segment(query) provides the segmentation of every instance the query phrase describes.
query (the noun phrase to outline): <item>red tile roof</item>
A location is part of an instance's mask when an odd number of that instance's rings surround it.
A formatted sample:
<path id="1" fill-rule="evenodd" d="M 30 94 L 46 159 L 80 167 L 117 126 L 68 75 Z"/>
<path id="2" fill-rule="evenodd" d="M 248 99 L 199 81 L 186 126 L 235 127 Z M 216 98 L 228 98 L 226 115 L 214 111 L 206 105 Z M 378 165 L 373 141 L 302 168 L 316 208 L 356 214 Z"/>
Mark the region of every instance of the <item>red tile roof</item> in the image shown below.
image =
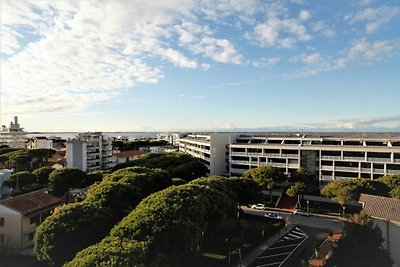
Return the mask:
<path id="1" fill-rule="evenodd" d="M 400 199 L 391 198 L 373 195 L 365 194 L 361 194 L 358 202 L 363 204 L 363 207 L 365 211 L 369 216 L 377 218 L 386 219 L 394 221 L 400 222 Z"/>
<path id="2" fill-rule="evenodd" d="M 48 208 L 61 204 L 61 199 L 46 193 L 46 189 L 42 189 L 40 190 L 28 193 L 8 199 L 0 201 L 0 205 L 3 205 L 13 210 L 18 212 L 23 215 L 39 211 L 43 209 Z"/>
<path id="3" fill-rule="evenodd" d="M 118 157 L 119 158 L 135 157 L 140 156 L 144 154 L 149 153 L 144 151 L 138 150 L 128 150 L 130 151 L 125 151 L 114 154 L 114 156 Z"/>

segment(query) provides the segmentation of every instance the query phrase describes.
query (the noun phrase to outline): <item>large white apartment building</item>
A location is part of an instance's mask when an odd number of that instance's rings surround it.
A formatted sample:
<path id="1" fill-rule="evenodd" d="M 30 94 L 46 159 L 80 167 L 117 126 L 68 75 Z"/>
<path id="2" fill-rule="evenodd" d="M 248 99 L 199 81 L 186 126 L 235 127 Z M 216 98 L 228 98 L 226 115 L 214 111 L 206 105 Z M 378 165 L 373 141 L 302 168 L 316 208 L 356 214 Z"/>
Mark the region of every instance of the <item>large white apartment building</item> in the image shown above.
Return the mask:
<path id="1" fill-rule="evenodd" d="M 14 122 L 10 122 L 10 126 L 6 127 L 5 125 L 2 125 L 0 131 L 0 145 L 7 145 L 12 148 L 25 148 L 27 140 L 26 135 L 27 133 L 20 126 L 18 122 L 18 118 L 16 115 L 14 118 Z"/>
<path id="2" fill-rule="evenodd" d="M 269 165 L 281 168 L 284 173 L 288 175 L 297 169 L 302 167 L 318 175 L 321 185 L 336 179 L 355 178 L 359 177 L 373 179 L 390 174 L 400 174 L 400 135 L 393 134 L 389 135 L 365 134 L 366 135 L 343 134 L 309 135 L 289 134 L 285 135 L 279 134 L 243 134 L 230 138 L 226 138 L 225 146 L 229 147 L 227 153 L 223 155 L 228 163 L 230 176 L 241 175 L 247 170 L 262 165 Z M 190 144 L 192 150 L 186 151 L 180 147 L 180 151 L 199 157 L 204 157 L 196 147 L 194 142 L 184 137 Z M 202 135 L 205 140 L 212 135 Z M 208 145 L 203 146 L 208 149 Z M 225 136 L 230 134 L 222 134 Z"/>
<path id="3" fill-rule="evenodd" d="M 231 143 L 231 139 L 235 137 L 235 135 L 229 134 L 216 133 L 214 134 L 188 134 L 183 137 L 179 138 L 179 151 L 193 156 L 200 159 L 208 168 L 209 175 L 229 175 L 229 164 L 228 160 L 229 144 Z"/>
<path id="4" fill-rule="evenodd" d="M 112 139 L 111 139 L 99 132 L 92 133 L 79 133 L 75 139 L 69 140 L 66 143 L 67 153 L 66 151 L 67 161 L 67 167 L 71 167 L 78 168 L 84 171 L 104 170 L 109 169 L 115 166 L 115 160 L 112 154 Z"/>

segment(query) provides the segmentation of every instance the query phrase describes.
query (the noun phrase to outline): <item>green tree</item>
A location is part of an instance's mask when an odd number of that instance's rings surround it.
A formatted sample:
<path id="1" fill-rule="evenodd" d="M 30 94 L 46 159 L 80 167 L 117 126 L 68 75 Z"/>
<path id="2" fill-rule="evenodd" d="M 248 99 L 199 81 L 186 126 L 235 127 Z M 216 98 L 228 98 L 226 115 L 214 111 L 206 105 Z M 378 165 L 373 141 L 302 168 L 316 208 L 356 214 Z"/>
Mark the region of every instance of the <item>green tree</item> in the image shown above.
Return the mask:
<path id="1" fill-rule="evenodd" d="M 244 178 L 250 178 L 255 180 L 262 188 L 267 188 L 270 192 L 270 201 L 272 204 L 272 188 L 274 187 L 277 182 L 282 182 L 285 178 L 285 176 L 279 168 L 267 165 L 263 165 L 256 168 L 250 169 L 246 171 L 243 175 Z"/>
<path id="2" fill-rule="evenodd" d="M 22 172 L 17 172 L 11 175 L 4 181 L 4 185 L 8 186 L 18 191 L 19 190 L 26 186 L 33 185 L 36 181 L 36 175 L 33 174 L 28 171 L 20 171 Z"/>
<path id="3" fill-rule="evenodd" d="M 331 182 L 327 185 L 321 190 L 321 194 L 326 197 L 330 197 L 337 202 L 343 207 L 346 202 L 352 200 L 357 201 L 361 193 L 373 194 L 377 195 L 388 196 L 388 189 L 386 185 L 378 181 L 377 181 L 358 178 L 356 179 L 336 180 Z"/>
<path id="4" fill-rule="evenodd" d="M 307 189 L 313 186 L 315 186 L 318 181 L 317 176 L 310 172 L 305 169 L 306 168 L 301 167 L 300 168 L 295 171 L 296 172 L 291 173 L 291 181 L 294 182 L 300 182 L 304 184 L 307 188 Z"/>
<path id="5" fill-rule="evenodd" d="M 326 266 L 330 267 L 337 266 L 372 267 L 378 267 L 392 266 L 393 262 L 387 250 L 383 248 L 382 242 L 384 241 L 381 231 L 378 226 L 374 226 L 373 221 L 366 216 L 364 212 L 351 218 L 349 223 L 345 225 L 343 238 L 338 241 L 337 246 L 334 247 L 332 257 L 327 260 Z"/>
<path id="6" fill-rule="evenodd" d="M 307 188 L 306 184 L 303 182 L 296 182 L 292 184 L 287 188 L 286 194 L 292 197 L 299 196 L 297 195 L 302 195 L 306 192 Z"/>
<path id="7" fill-rule="evenodd" d="M 85 178 L 86 174 L 86 173 L 79 169 L 75 168 L 66 168 L 62 169 L 54 170 L 49 177 L 49 181 L 53 190 L 55 194 L 59 196 L 63 194 L 64 193 L 68 193 L 70 189 L 75 187 L 77 188 L 81 186 Z"/>
<path id="8" fill-rule="evenodd" d="M 195 160 L 187 163 L 182 164 L 171 170 L 171 176 L 174 177 L 178 177 L 187 181 L 190 181 L 203 176 L 206 176 L 208 169 L 204 164 L 199 161 Z"/>
<path id="9" fill-rule="evenodd" d="M 39 184 L 43 185 L 47 185 L 49 182 L 49 177 L 50 173 L 54 171 L 55 169 L 51 167 L 45 166 L 40 168 L 39 168 L 33 171 L 32 174 L 36 175 L 36 182 Z"/>
<path id="10" fill-rule="evenodd" d="M 394 174 L 396 175 L 387 175 L 380 178 L 377 181 L 384 183 L 389 189 L 390 191 L 390 196 L 394 198 L 400 199 L 400 175 L 398 174 Z"/>
<path id="11" fill-rule="evenodd" d="M 103 180 L 104 172 L 102 171 L 92 171 L 94 172 L 87 173 L 82 183 L 83 188 L 84 187 L 87 187 L 97 182 L 101 182 Z"/>

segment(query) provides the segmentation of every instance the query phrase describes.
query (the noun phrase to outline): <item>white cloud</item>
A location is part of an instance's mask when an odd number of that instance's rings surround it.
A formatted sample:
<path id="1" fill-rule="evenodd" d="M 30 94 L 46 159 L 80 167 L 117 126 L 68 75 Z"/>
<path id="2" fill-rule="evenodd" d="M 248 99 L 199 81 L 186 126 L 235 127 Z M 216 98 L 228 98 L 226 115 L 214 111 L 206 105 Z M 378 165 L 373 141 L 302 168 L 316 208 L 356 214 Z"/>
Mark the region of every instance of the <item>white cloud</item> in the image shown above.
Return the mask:
<path id="1" fill-rule="evenodd" d="M 319 32 L 326 37 L 330 38 L 334 38 L 336 35 L 336 33 L 333 27 L 332 26 L 328 26 L 324 21 L 316 21 L 318 22 L 314 23 L 312 27 L 313 31 L 318 32 Z"/>
<path id="2" fill-rule="evenodd" d="M 282 15 L 285 15 L 284 18 L 279 18 L 279 13 L 284 11 L 277 10 L 267 14 L 268 18 L 264 23 L 260 23 L 255 26 L 252 33 L 247 33 L 246 37 L 249 39 L 254 39 L 262 47 L 267 47 L 276 46 L 284 48 L 290 48 L 299 41 L 305 42 L 311 40 L 311 35 L 308 34 L 306 27 L 302 24 L 308 20 L 311 16 L 309 12 L 305 10 L 301 10 L 297 18 L 287 18 L 285 13 Z"/>
<path id="3" fill-rule="evenodd" d="M 366 33 L 373 33 L 377 31 L 381 27 L 389 22 L 400 14 L 400 8 L 396 6 L 379 6 L 381 7 L 373 8 L 369 7 L 361 11 L 355 12 L 348 14 L 345 18 L 350 24 L 361 23 L 366 23 L 365 28 Z"/>
<path id="4" fill-rule="evenodd" d="M 261 58 L 257 60 L 251 61 L 250 64 L 256 67 L 269 67 L 269 68 L 273 66 L 278 63 L 282 59 L 279 57 L 273 57 L 269 58 Z"/>

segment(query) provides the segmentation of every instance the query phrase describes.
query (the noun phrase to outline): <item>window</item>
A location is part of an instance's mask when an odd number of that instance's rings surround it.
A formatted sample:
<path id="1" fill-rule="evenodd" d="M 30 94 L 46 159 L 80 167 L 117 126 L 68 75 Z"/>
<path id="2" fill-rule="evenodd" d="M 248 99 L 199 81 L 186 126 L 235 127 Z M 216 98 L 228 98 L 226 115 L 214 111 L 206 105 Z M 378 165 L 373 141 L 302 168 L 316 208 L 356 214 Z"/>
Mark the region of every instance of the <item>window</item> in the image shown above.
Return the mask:
<path id="1" fill-rule="evenodd" d="M 0 226 L 4 226 L 5 222 L 5 218 L 3 217 L 1 217 L 0 220 Z"/>

